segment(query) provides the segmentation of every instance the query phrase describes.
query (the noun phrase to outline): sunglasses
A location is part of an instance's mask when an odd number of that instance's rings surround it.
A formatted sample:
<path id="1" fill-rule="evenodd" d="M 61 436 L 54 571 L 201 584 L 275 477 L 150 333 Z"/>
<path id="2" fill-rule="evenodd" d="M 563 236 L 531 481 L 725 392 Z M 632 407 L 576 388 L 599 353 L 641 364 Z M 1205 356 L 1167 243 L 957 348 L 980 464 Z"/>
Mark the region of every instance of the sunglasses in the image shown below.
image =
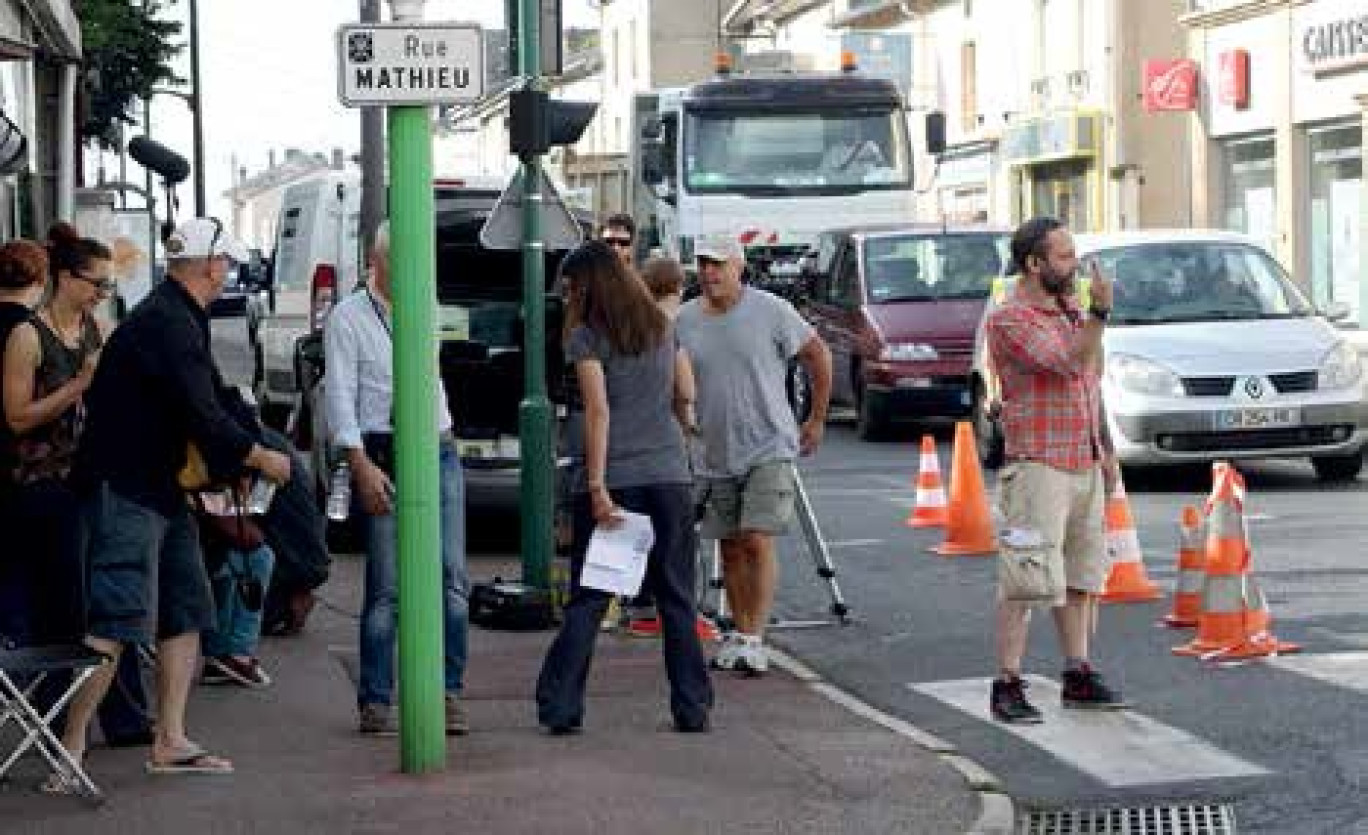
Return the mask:
<path id="1" fill-rule="evenodd" d="M 632 237 L 612 236 L 604 236 L 600 239 L 609 246 L 624 247 L 630 247 L 633 243 Z"/>
<path id="2" fill-rule="evenodd" d="M 111 294 L 116 290 L 117 284 L 111 279 L 105 278 L 103 279 L 87 275 L 80 272 L 72 272 L 71 275 L 95 288 L 98 292 L 106 294 Z"/>

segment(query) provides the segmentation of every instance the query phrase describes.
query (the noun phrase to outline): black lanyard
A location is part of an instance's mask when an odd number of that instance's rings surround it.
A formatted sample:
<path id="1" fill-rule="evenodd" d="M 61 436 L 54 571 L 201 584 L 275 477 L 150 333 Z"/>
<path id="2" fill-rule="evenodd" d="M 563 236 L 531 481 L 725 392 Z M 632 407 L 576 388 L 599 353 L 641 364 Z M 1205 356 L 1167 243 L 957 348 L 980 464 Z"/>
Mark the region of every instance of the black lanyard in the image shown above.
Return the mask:
<path id="1" fill-rule="evenodd" d="M 377 319 L 384 328 L 388 336 L 392 339 L 393 337 L 390 324 L 381 306 L 368 288 L 366 294 Z"/>

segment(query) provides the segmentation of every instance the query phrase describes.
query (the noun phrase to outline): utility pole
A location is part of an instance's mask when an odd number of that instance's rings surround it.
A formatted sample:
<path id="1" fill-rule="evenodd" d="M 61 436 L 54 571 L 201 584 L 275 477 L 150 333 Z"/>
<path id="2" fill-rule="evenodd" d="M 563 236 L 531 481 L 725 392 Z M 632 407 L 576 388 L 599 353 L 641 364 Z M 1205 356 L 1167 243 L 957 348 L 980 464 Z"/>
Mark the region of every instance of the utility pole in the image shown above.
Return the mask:
<path id="1" fill-rule="evenodd" d="M 520 521 L 522 578 L 525 583 L 540 588 L 550 588 L 550 567 L 553 554 L 554 478 L 553 414 L 547 387 L 545 353 L 545 248 L 541 229 L 542 193 L 541 147 L 521 155 L 523 194 L 523 273 L 525 397 L 520 406 L 519 423 L 520 451 Z M 526 86 L 541 93 L 541 10 L 539 0 L 519 0 L 517 24 L 509 26 L 510 32 L 516 30 L 518 67 Z M 546 118 L 545 97 L 540 95 L 541 119 Z"/>
<path id="2" fill-rule="evenodd" d="M 436 381 L 437 375 L 434 203 L 432 177 L 431 108 L 425 104 L 388 107 L 390 255 L 393 337 L 393 406 L 397 485 L 399 687 L 402 771 L 413 775 L 443 770 L 446 754 L 444 726 L 444 616 Z M 389 0 L 394 22 L 419 23 L 423 18 L 425 0 Z"/>
<path id="3" fill-rule="evenodd" d="M 361 132 L 360 147 L 361 185 L 360 222 L 360 234 L 362 253 L 369 253 L 373 245 L 375 233 L 383 216 L 385 176 L 384 169 L 385 158 L 384 143 L 384 113 L 380 107 L 360 107 Z M 360 0 L 359 19 L 363 23 L 380 21 L 380 0 Z"/>
<path id="4" fill-rule="evenodd" d="M 204 166 L 205 162 L 203 124 L 203 87 L 200 60 L 198 0 L 188 0 L 191 73 L 193 79 L 194 91 L 191 101 L 193 140 L 193 163 L 195 210 L 195 216 L 204 216 L 207 209 Z"/>

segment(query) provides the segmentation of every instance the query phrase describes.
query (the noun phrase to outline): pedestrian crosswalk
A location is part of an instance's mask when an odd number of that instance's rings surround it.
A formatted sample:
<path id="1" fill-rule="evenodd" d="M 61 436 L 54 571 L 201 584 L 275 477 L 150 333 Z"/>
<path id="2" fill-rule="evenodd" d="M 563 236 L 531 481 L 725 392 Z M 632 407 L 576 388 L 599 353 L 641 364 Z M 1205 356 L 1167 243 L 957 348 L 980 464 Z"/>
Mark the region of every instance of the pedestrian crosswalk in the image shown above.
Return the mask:
<path id="1" fill-rule="evenodd" d="M 1266 768 L 1241 758 L 1187 732 L 1152 719 L 1135 710 L 1115 711 L 1087 711 L 1061 709 L 1058 684 L 1039 676 L 1028 676 L 1031 701 L 1040 709 L 1045 721 L 1038 725 L 1010 725 L 997 723 L 1003 730 L 1039 748 L 1106 785 L 1116 787 L 1162 784 L 1205 779 L 1262 776 L 1270 773 Z M 984 721 L 993 722 L 988 711 L 989 678 L 975 678 L 907 685 L 914 691 L 935 698 L 954 708 Z"/>
<path id="2" fill-rule="evenodd" d="M 1283 656 L 1269 659 L 1267 663 L 1279 669 L 1303 675 L 1333 685 L 1359 691 L 1368 694 L 1368 651 Z"/>

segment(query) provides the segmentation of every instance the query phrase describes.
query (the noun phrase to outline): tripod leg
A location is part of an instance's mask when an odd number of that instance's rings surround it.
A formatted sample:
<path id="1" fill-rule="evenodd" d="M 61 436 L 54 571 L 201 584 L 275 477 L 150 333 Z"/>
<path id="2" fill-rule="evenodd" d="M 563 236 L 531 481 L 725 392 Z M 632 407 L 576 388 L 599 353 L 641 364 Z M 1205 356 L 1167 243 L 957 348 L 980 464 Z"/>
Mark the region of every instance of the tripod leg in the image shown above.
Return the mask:
<path id="1" fill-rule="evenodd" d="M 795 465 L 793 474 L 795 489 L 795 511 L 802 529 L 807 549 L 815 563 L 818 575 L 827 582 L 832 601 L 830 612 L 844 625 L 850 622 L 849 609 L 843 597 L 836 579 L 836 570 L 831 558 L 829 549 L 822 534 L 798 469 Z"/>

